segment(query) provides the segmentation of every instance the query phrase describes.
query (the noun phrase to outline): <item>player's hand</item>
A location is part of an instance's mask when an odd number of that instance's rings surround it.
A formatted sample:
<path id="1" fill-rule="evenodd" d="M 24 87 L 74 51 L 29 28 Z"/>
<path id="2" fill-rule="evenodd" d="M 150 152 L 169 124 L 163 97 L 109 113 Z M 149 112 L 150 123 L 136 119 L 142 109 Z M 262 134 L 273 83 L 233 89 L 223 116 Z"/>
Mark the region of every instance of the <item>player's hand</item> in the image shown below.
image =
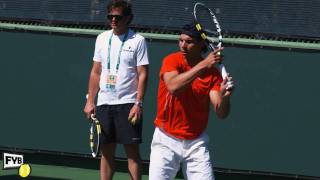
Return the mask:
<path id="1" fill-rule="evenodd" d="M 95 104 L 88 101 L 87 101 L 83 111 L 84 111 L 86 118 L 89 119 L 91 118 L 91 114 L 95 114 Z"/>
<path id="2" fill-rule="evenodd" d="M 142 107 L 138 106 L 139 105 L 134 104 L 130 111 L 128 118 L 128 121 L 133 125 L 134 125 L 140 122 L 141 117 L 142 113 Z"/>
<path id="3" fill-rule="evenodd" d="M 221 54 L 222 49 L 223 51 L 223 46 L 222 48 L 215 49 L 214 51 L 209 53 L 206 58 L 202 61 L 201 62 L 202 64 L 203 62 L 205 66 L 209 69 L 211 68 L 218 63 L 222 62 L 223 58 Z"/>
<path id="4" fill-rule="evenodd" d="M 229 97 L 232 93 L 232 91 L 234 88 L 234 83 L 233 78 L 229 75 L 231 74 L 227 74 L 226 78 L 222 81 L 221 86 L 221 87 L 220 91 L 223 98 L 225 97 Z"/>

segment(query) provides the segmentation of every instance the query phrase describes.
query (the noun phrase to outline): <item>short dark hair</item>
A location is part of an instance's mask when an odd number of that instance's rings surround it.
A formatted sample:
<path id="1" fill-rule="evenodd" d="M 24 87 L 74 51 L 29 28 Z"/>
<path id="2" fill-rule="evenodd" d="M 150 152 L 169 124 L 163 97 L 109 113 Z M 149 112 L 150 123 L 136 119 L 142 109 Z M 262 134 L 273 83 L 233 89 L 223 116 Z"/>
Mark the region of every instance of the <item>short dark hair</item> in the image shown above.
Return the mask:
<path id="1" fill-rule="evenodd" d="M 194 23 L 189 23 L 191 24 L 187 24 L 183 26 L 180 33 L 183 34 L 185 34 L 189 36 L 198 40 L 203 40 L 201 36 L 201 34 L 196 28 Z"/>
<path id="2" fill-rule="evenodd" d="M 124 16 L 131 16 L 131 18 L 129 22 L 128 21 L 128 25 L 132 20 L 133 19 L 132 6 L 130 2 L 123 0 L 111 0 L 111 1 L 107 6 L 107 12 L 108 14 L 111 13 L 112 9 L 117 8 L 122 8 L 122 12 Z"/>
<path id="3" fill-rule="evenodd" d="M 203 41 L 203 38 L 201 36 L 201 32 L 199 32 L 196 28 L 195 23 L 191 23 L 184 25 L 181 30 L 180 34 L 185 34 L 197 40 L 198 41 Z M 207 45 L 206 47 L 205 45 L 202 49 L 202 53 L 203 51 L 204 53 L 208 51 Z"/>

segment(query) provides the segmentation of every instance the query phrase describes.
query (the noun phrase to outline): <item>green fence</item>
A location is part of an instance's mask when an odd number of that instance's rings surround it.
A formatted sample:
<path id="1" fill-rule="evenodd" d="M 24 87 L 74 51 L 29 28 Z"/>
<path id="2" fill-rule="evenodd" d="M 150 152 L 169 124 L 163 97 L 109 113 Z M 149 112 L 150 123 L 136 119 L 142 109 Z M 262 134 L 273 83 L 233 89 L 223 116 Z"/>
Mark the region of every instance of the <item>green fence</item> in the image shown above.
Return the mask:
<path id="1" fill-rule="evenodd" d="M 318 82 L 320 62 L 320 54 L 316 52 L 309 52 L 230 46 L 225 49 L 225 63 L 227 68 L 234 77 L 236 85 L 232 101 L 232 110 L 228 119 L 223 121 L 217 120 L 215 116 L 211 115 L 208 130 L 211 140 L 211 148 L 216 167 L 306 175 L 311 176 L 320 176 L 319 168 L 320 148 L 318 141 L 320 124 L 318 110 L 320 86 Z M 0 146 L 13 147 L 27 149 L 56 151 L 89 154 L 88 139 L 88 123 L 85 119 L 82 110 L 84 105 L 88 79 L 91 66 L 95 40 L 94 36 L 88 37 L 1 31 L 0 36 L 1 58 L 0 62 L 1 98 L 1 107 Z M 156 98 L 158 82 L 158 75 L 162 58 L 171 52 L 178 50 L 176 40 L 170 40 L 148 39 L 150 58 L 150 73 L 145 101 L 142 155 L 145 160 L 149 159 L 150 144 L 154 127 L 153 122 L 156 112 Z M 120 147 L 117 156 L 124 157 L 123 151 Z"/>

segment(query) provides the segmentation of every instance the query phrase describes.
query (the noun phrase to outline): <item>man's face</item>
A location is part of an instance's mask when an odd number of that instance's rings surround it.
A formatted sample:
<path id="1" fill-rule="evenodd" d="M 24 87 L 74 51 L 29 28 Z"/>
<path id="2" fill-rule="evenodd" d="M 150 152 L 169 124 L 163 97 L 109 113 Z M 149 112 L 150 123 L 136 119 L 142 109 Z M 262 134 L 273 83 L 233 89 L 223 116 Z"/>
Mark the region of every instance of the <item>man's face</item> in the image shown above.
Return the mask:
<path id="1" fill-rule="evenodd" d="M 125 29 L 129 26 L 127 25 L 130 19 L 130 16 L 124 16 L 122 12 L 122 8 L 113 8 L 109 14 L 107 16 L 108 19 L 110 24 L 111 28 L 117 31 Z"/>
<path id="2" fill-rule="evenodd" d="M 189 54 L 189 55 L 193 55 L 201 53 L 202 49 L 202 42 L 195 39 L 190 36 L 185 34 L 181 34 L 179 40 L 179 44 L 180 50 L 184 55 Z"/>

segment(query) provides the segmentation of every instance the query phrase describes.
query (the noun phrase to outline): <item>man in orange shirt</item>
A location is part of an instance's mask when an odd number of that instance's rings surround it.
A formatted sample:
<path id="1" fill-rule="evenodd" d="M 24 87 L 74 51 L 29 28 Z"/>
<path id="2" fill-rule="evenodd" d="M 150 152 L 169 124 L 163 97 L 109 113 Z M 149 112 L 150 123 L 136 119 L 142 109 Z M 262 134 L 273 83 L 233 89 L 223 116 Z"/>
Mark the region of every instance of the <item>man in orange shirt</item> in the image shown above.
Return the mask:
<path id="1" fill-rule="evenodd" d="M 232 77 L 228 76 L 223 80 L 215 65 L 220 62 L 222 58 L 219 53 L 223 48 L 210 52 L 204 59 L 201 54 L 207 50 L 206 44 L 201 38 L 194 25 L 192 24 L 184 26 L 180 34 L 179 43 L 180 51 L 169 55 L 164 58 L 160 73 L 160 78 L 158 92 L 158 104 L 157 115 L 154 123 L 156 127 L 153 137 L 151 148 L 149 175 L 150 180 L 174 179 L 181 165 L 185 179 L 210 180 L 214 179 L 213 168 L 210 159 L 208 144 L 209 139 L 205 131 L 208 122 L 210 101 L 219 119 L 228 117 L 230 106 L 230 97 L 233 89 L 227 87 L 233 86 Z"/>

